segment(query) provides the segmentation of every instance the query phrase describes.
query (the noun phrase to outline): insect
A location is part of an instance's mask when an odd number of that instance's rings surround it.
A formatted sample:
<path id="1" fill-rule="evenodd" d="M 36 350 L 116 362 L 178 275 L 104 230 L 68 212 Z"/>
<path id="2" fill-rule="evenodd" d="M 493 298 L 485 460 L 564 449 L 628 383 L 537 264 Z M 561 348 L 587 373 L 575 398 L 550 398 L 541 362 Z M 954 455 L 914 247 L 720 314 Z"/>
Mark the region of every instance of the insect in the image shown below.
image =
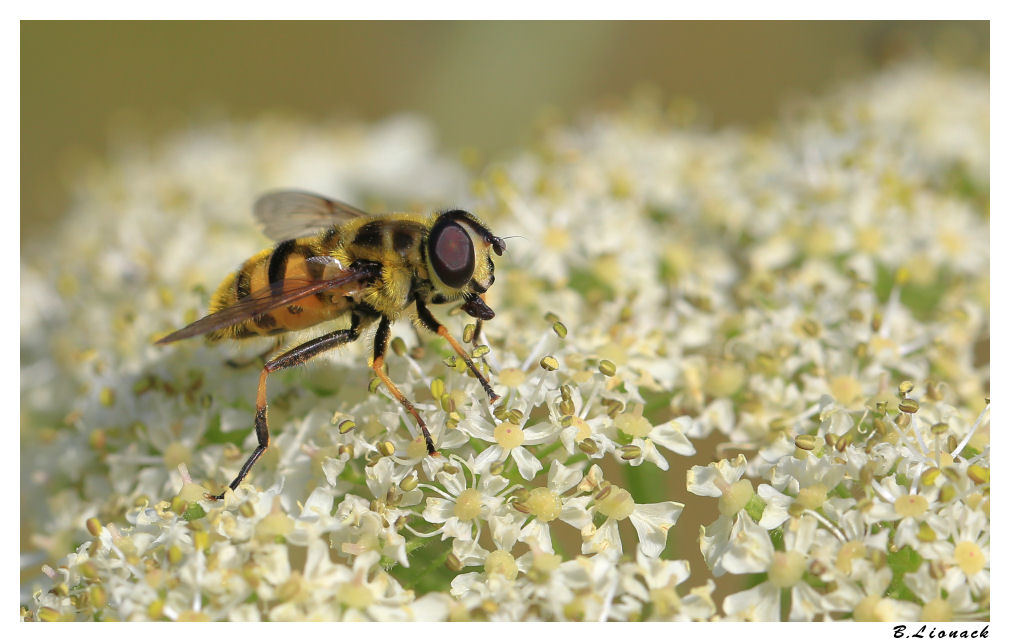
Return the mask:
<path id="1" fill-rule="evenodd" d="M 461 309 L 477 321 L 478 326 L 495 315 L 482 296 L 495 281 L 491 251 L 501 257 L 507 245 L 468 211 L 453 209 L 430 215 L 406 214 L 373 215 L 345 203 L 302 191 L 281 191 L 264 194 L 254 204 L 254 214 L 265 231 L 278 244 L 251 257 L 236 272 L 225 279 L 212 297 L 209 315 L 156 341 L 164 344 L 204 334 L 211 341 L 277 335 L 349 316 L 349 327 L 332 331 L 292 348 L 265 362 L 259 378 L 254 423 L 258 444 L 228 487 L 236 489 L 270 443 L 267 415 L 267 378 L 270 373 L 300 364 L 336 346 L 357 340 L 365 328 L 377 322 L 371 367 L 390 393 L 416 419 L 430 455 L 438 454 L 431 436 L 419 412 L 388 376 L 383 368 L 392 323 L 404 313 L 415 314 L 421 326 L 445 338 L 483 387 L 492 405 L 499 398 L 467 353 L 429 309 L 429 305 L 462 301 Z M 224 492 L 211 497 L 223 499 Z"/>

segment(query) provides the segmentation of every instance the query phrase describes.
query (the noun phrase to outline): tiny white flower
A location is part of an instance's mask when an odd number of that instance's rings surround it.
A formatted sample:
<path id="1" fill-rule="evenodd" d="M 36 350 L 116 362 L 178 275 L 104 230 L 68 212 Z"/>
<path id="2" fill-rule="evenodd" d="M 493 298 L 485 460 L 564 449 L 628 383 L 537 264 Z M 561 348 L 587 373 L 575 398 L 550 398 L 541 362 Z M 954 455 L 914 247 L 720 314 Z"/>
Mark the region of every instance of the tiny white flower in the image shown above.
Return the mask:
<path id="1" fill-rule="evenodd" d="M 885 567 L 875 571 L 869 564 L 859 565 L 860 572 L 851 578 L 839 578 L 836 590 L 824 596 L 824 602 L 827 609 L 833 612 L 850 612 L 853 621 L 912 621 L 919 615 L 918 605 L 885 596 L 892 577 L 891 568 Z"/>
<path id="2" fill-rule="evenodd" d="M 944 563 L 948 567 L 943 582 L 943 587 L 950 591 L 963 584 L 967 584 L 974 596 L 986 595 L 991 589 L 990 564 L 990 531 L 989 520 L 983 512 L 958 503 L 942 509 L 933 523 L 938 531 L 938 540 L 929 545 L 924 545 L 917 548 L 930 558 Z"/>
<path id="3" fill-rule="evenodd" d="M 455 459 L 462 466 L 452 473 L 441 471 L 435 477 L 445 490 L 425 484 L 421 486 L 440 495 L 426 498 L 426 504 L 422 515 L 430 524 L 442 524 L 436 532 L 441 532 L 441 539 L 456 538 L 475 541 L 479 536 L 482 522 L 486 521 L 503 506 L 503 498 L 499 497 L 509 484 L 504 477 L 488 473 L 478 474 L 474 459 L 466 461 Z M 471 483 L 468 483 L 464 472 L 465 468 L 469 470 L 471 475 Z"/>
<path id="4" fill-rule="evenodd" d="M 710 595 L 715 586 L 710 579 L 706 586 L 696 587 L 685 595 L 680 594 L 676 587 L 685 582 L 690 576 L 690 568 L 688 562 L 681 560 L 666 560 L 648 557 L 638 551 L 634 564 L 630 563 L 624 566 L 634 575 L 635 580 L 626 589 L 641 602 L 651 604 L 654 610 L 653 618 L 659 620 L 688 621 L 704 621 L 715 615 L 717 608 Z"/>
<path id="5" fill-rule="evenodd" d="M 509 457 L 513 458 L 522 477 L 530 481 L 538 471 L 542 469 L 542 463 L 525 447 L 548 442 L 557 434 L 558 427 L 549 421 L 541 422 L 535 425 L 522 427 L 508 421 L 492 424 L 480 416 L 461 423 L 460 428 L 475 437 L 493 443 L 481 452 L 474 461 L 474 471 L 484 474 L 492 465 L 506 461 Z"/>
<path id="6" fill-rule="evenodd" d="M 587 511 L 579 508 L 587 504 L 585 498 L 576 498 L 570 502 L 571 510 L 562 512 L 561 519 L 581 529 L 583 536 L 582 553 L 602 552 L 612 549 L 622 553 L 623 547 L 617 524 L 624 519 L 630 519 L 639 537 L 639 549 L 645 556 L 656 557 L 665 549 L 668 531 L 676 522 L 685 505 L 675 502 L 663 502 L 652 504 L 636 504 L 629 491 L 614 485 L 609 485 L 594 497 Z M 597 527 L 585 517 L 598 513 L 607 517 L 601 526 Z"/>
<path id="7" fill-rule="evenodd" d="M 931 564 L 921 564 L 917 571 L 906 573 L 903 577 L 905 585 L 910 588 L 923 603 L 921 614 L 917 619 L 924 621 L 941 621 L 946 622 L 961 618 L 968 619 L 976 616 L 979 608 L 972 598 L 969 586 L 965 583 L 954 584 L 948 589 L 944 588 L 942 579 L 933 578 Z"/>
<path id="8" fill-rule="evenodd" d="M 757 621 L 778 621 L 780 617 L 782 590 L 789 589 L 791 598 L 789 619 L 810 621 L 826 609 L 819 593 L 802 579 L 807 566 L 807 555 L 813 542 L 817 523 L 811 516 L 805 516 L 791 522 L 785 530 L 785 551 L 776 551 L 766 531 L 757 526 L 745 513 L 739 517 L 729 544 L 721 556 L 721 565 L 728 571 L 735 574 L 767 572 L 768 580 L 750 589 L 730 595 L 724 600 L 723 607 L 728 616 Z"/>
<path id="9" fill-rule="evenodd" d="M 525 504 L 531 516 L 520 531 L 519 539 L 532 547 L 536 546 L 540 551 L 553 551 L 550 532 L 550 523 L 558 517 L 569 523 L 576 520 L 584 523 L 592 519 L 588 512 L 584 512 L 584 520 L 580 520 L 569 506 L 576 506 L 572 501 L 574 497 L 565 497 L 565 493 L 580 482 L 583 476 L 580 468 L 566 466 L 556 460 L 552 462 L 548 475 L 546 487 L 532 488 Z M 585 511 L 585 507 L 581 506 L 578 510 Z"/>
<path id="10" fill-rule="evenodd" d="M 642 450 L 639 456 L 628 461 L 632 465 L 639 465 L 644 461 L 649 460 L 662 470 L 668 470 L 670 465 L 654 445 L 658 444 L 682 456 L 689 456 L 695 454 L 695 447 L 684 434 L 690 430 L 691 418 L 685 416 L 654 426 L 642 415 L 641 406 L 637 406 L 634 410 L 620 414 L 614 420 L 615 428 L 632 437 L 631 444 Z"/>

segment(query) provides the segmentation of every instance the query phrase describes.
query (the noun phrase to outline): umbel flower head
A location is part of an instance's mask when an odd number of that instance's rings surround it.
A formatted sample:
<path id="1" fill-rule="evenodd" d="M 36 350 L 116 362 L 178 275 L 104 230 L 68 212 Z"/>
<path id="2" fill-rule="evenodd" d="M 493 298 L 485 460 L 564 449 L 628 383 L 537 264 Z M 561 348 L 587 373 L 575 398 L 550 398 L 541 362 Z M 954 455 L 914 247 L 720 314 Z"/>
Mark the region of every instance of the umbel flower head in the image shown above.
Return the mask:
<path id="1" fill-rule="evenodd" d="M 647 101 L 543 131 L 539 146 L 474 172 L 437 150 L 424 123 L 404 117 L 372 125 L 316 125 L 276 120 L 204 125 L 152 147 L 125 145 L 79 177 L 64 223 L 42 252 L 26 246 L 22 261 L 22 620 L 926 620 L 989 618 L 988 87 L 985 76 L 905 65 L 801 105 L 776 126 L 758 133 L 701 131 L 680 113 Z M 165 350 L 151 341 L 205 312 L 211 286 L 267 243 L 252 224 L 248 206 L 259 192 L 284 185 L 313 190 L 380 212 L 464 206 L 511 240 L 488 296 L 498 315 L 478 334 L 456 315 L 444 314 L 503 398 L 491 409 L 479 384 L 439 339 L 399 321 L 387 361 L 390 376 L 423 414 L 442 455 L 432 458 L 403 407 L 369 383 L 368 340 L 349 345 L 303 368 L 273 374 L 270 395 L 273 442 L 245 482 L 218 502 L 206 498 L 231 480 L 257 440 L 251 429 L 258 350 L 208 347 L 195 341 Z M 688 495 L 669 491 L 686 476 Z"/>

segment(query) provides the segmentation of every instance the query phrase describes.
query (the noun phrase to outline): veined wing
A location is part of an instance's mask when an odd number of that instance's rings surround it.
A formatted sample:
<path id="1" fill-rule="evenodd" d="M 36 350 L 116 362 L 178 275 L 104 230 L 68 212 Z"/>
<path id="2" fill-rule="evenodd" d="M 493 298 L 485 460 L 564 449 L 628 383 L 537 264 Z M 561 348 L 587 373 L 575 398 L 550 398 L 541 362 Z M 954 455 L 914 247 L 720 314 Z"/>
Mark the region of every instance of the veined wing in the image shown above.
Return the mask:
<path id="1" fill-rule="evenodd" d="M 313 235 L 331 227 L 341 224 L 352 218 L 369 215 L 365 211 L 343 202 L 304 191 L 286 190 L 266 193 L 258 198 L 253 207 L 254 215 L 261 225 L 265 234 L 274 240 L 281 241 Z"/>
<path id="2" fill-rule="evenodd" d="M 331 278 L 318 280 L 296 279 L 286 279 L 251 293 L 238 301 L 158 340 L 155 344 L 164 344 L 204 334 L 229 327 L 273 310 L 293 303 L 319 292 L 330 290 L 340 290 L 348 294 L 378 274 L 371 263 L 363 267 L 347 270 L 335 275 Z"/>

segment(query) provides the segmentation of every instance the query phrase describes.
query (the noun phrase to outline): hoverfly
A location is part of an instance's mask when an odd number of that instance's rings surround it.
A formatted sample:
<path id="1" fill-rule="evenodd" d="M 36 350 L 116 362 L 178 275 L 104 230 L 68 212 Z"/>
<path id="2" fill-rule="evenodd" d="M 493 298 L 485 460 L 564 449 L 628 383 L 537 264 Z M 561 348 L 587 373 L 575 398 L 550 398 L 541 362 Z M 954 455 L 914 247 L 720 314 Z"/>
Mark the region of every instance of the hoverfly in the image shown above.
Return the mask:
<path id="1" fill-rule="evenodd" d="M 495 280 L 491 251 L 501 257 L 507 245 L 468 211 L 453 209 L 430 215 L 402 214 L 372 215 L 343 202 L 300 191 L 277 191 L 258 198 L 253 210 L 265 233 L 278 243 L 247 260 L 238 271 L 226 278 L 213 295 L 209 315 L 156 341 L 159 345 L 204 334 L 210 341 L 279 335 L 349 315 L 349 327 L 332 331 L 288 350 L 264 363 L 259 379 L 254 423 L 258 444 L 228 487 L 236 489 L 269 444 L 266 383 L 271 372 L 298 365 L 332 348 L 358 339 L 364 329 L 377 321 L 371 367 L 390 393 L 416 419 L 430 455 L 438 454 L 426 424 L 414 406 L 389 378 L 383 367 L 392 323 L 412 306 L 421 326 L 445 338 L 479 381 L 493 404 L 499 398 L 467 353 L 432 314 L 427 306 L 463 300 L 461 308 L 479 324 L 495 316 L 482 297 Z"/>

